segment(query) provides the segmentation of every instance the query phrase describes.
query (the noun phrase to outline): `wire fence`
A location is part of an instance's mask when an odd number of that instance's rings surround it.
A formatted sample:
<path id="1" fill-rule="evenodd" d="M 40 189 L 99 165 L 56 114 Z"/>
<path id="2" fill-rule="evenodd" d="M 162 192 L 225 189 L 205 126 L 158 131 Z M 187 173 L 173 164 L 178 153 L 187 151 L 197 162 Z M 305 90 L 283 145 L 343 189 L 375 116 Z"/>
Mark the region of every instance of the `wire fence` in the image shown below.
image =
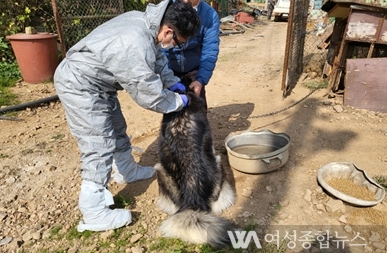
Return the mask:
<path id="1" fill-rule="evenodd" d="M 309 73 L 316 76 L 322 76 L 324 67 L 326 61 L 328 50 L 329 41 L 329 37 L 333 30 L 334 22 L 334 18 L 327 18 L 326 12 L 317 9 L 315 10 L 311 10 L 308 16 L 307 22 L 306 31 L 303 60 L 303 73 Z"/>
<path id="2" fill-rule="evenodd" d="M 89 33 L 96 27 L 110 19 L 123 13 L 124 11 L 123 0 L 85 0 L 81 1 L 75 0 L 52 0 L 54 15 L 57 25 L 58 34 L 60 39 L 62 55 L 64 57 L 68 49 Z"/>
<path id="3" fill-rule="evenodd" d="M 74 0 L 52 0 L 52 4 L 61 46 L 62 56 L 64 57 L 68 49 L 98 26 L 110 19 L 121 14 L 125 11 L 123 0 L 86 0 L 82 1 Z M 333 27 L 333 20 L 326 18 L 325 12 L 318 10 L 310 10 L 307 20 L 306 31 L 304 32 L 299 29 L 298 25 L 295 25 L 293 32 L 293 39 L 299 41 L 298 37 L 305 35 L 305 40 L 303 48 L 292 48 L 292 55 L 298 54 L 302 55 L 302 71 L 308 73 L 314 72 L 317 75 L 322 75 L 327 54 L 326 43 L 327 37 Z M 208 1 L 214 8 L 218 10 L 220 17 L 228 15 L 230 1 L 224 0 L 217 0 L 213 1 Z M 295 15 L 294 23 L 301 24 L 302 15 Z M 296 1 L 295 9 L 306 7 L 304 3 Z M 288 63 L 295 63 L 300 60 L 295 60 Z M 300 32 L 305 34 L 294 36 Z M 293 64 L 299 68 L 300 64 Z M 294 56 L 290 60 L 298 58 Z M 149 2 L 159 2 L 157 0 Z"/>

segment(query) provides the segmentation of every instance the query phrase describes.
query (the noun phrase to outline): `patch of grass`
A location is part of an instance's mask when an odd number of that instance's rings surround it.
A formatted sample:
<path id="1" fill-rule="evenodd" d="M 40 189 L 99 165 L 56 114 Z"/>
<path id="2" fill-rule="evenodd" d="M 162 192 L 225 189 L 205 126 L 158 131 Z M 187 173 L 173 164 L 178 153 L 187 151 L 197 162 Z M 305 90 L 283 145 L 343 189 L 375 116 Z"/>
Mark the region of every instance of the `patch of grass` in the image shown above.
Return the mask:
<path id="1" fill-rule="evenodd" d="M 60 140 L 64 138 L 66 136 L 63 134 L 59 134 L 61 133 L 57 134 L 51 137 L 51 139 L 58 140 Z"/>
<path id="2" fill-rule="evenodd" d="M 328 86 L 328 80 L 313 80 L 309 81 L 305 81 L 301 84 L 304 86 L 309 89 L 326 89 Z"/>
<path id="3" fill-rule="evenodd" d="M 179 239 L 171 238 L 165 238 L 161 237 L 157 242 L 153 243 L 148 248 L 152 251 L 162 252 L 169 253 L 187 253 L 195 251 L 192 249 L 196 246 L 192 246 L 184 242 Z"/>
<path id="4" fill-rule="evenodd" d="M 126 233 L 122 233 L 120 234 L 120 238 L 117 239 L 116 244 L 117 247 L 127 247 L 128 243 L 129 244 L 131 236 L 132 236 L 130 232 Z"/>
<path id="5" fill-rule="evenodd" d="M 23 156 L 25 156 L 29 154 L 33 154 L 31 153 L 35 152 L 31 149 L 27 149 L 22 151 L 21 152 Z"/>
<path id="6" fill-rule="evenodd" d="M 65 237 L 68 241 L 81 239 L 82 237 L 88 239 L 86 238 L 90 238 L 94 233 L 94 232 L 86 230 L 87 231 L 81 232 L 81 233 L 77 231 L 76 224 L 74 224 L 69 230 L 66 234 Z"/>
<path id="7" fill-rule="evenodd" d="M 15 81 L 21 78 L 21 75 L 19 67 L 16 61 L 10 63 L 3 61 L 5 62 L 0 62 L 0 83 L 3 87 L 4 82 L 2 81 Z M 8 87 L 9 87 L 15 82 L 10 82 Z"/>
<path id="8" fill-rule="evenodd" d="M 0 158 L 8 158 L 9 156 L 10 155 L 4 154 L 0 154 Z"/>
<path id="9" fill-rule="evenodd" d="M 379 176 L 376 176 L 373 178 L 375 181 L 377 183 L 383 187 L 383 188 L 387 190 L 387 176 L 381 175 L 377 175 Z"/>
<path id="10" fill-rule="evenodd" d="M 125 208 L 129 206 L 133 203 L 133 201 L 119 194 L 113 197 L 116 209 L 117 208 Z"/>
<path id="11" fill-rule="evenodd" d="M 4 87 L 0 85 L 0 107 L 3 106 L 9 106 L 14 105 L 19 103 L 21 102 L 17 100 L 17 95 L 12 93 L 9 91 L 9 87 Z"/>
<path id="12" fill-rule="evenodd" d="M 18 65 L 16 62 L 12 63 L 0 62 L 0 108 L 1 106 L 5 106 L 14 105 L 19 103 L 21 102 L 17 100 L 17 98 L 16 94 L 11 93 L 9 89 L 9 88 L 14 86 L 17 80 L 21 77 Z"/>
<path id="13" fill-rule="evenodd" d="M 50 238 L 54 238 L 54 237 L 58 239 L 61 239 L 57 237 L 60 237 L 59 231 L 62 229 L 62 226 L 56 226 L 50 230 Z"/>

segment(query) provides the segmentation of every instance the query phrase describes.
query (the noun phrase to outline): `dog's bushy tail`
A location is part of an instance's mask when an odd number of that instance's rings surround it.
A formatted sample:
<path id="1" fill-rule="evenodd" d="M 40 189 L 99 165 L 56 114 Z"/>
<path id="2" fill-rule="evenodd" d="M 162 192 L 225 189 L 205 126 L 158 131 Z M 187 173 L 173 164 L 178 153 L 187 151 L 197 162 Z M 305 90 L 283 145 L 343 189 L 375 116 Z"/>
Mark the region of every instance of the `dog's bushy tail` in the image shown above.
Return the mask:
<path id="1" fill-rule="evenodd" d="M 227 231 L 234 231 L 239 229 L 235 224 L 228 220 L 210 213 L 201 211 L 185 210 L 186 211 L 179 212 L 171 216 L 162 223 L 160 230 L 164 237 L 179 238 L 187 242 L 198 244 L 207 244 L 217 248 L 224 247 L 230 244 L 230 240 Z"/>

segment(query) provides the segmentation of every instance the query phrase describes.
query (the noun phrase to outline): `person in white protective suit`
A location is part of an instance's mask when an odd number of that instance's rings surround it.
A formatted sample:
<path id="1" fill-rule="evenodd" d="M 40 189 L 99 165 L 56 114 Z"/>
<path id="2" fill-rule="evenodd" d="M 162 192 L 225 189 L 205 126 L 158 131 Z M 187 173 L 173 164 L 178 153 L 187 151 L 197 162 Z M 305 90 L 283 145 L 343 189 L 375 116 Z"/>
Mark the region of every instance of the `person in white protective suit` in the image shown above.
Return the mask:
<path id="1" fill-rule="evenodd" d="M 200 22 L 195 10 L 188 4 L 180 1 L 174 2 L 164 0 L 157 5 L 149 3 L 145 12 L 131 11 L 120 15 L 99 26 L 69 50 L 65 58 L 57 68 L 54 77 L 55 88 L 65 111 L 70 130 L 77 140 L 81 155 L 81 173 L 82 181 L 78 203 L 83 219 L 76 228 L 80 232 L 87 230 L 102 231 L 123 227 L 131 222 L 131 212 L 126 209 L 109 209 L 114 203 L 112 195 L 107 186 L 111 178 L 119 183 L 127 183 L 150 178 L 155 174 L 154 167 L 144 167 L 137 164 L 133 158 L 130 140 L 126 132 L 127 128 L 117 97 L 117 90 L 126 90 L 134 101 L 144 108 L 163 113 L 168 113 L 180 110 L 188 104 L 188 97 L 172 92 L 183 85 L 168 67 L 168 60 L 160 48 L 169 48 L 180 45 L 197 32 Z"/>

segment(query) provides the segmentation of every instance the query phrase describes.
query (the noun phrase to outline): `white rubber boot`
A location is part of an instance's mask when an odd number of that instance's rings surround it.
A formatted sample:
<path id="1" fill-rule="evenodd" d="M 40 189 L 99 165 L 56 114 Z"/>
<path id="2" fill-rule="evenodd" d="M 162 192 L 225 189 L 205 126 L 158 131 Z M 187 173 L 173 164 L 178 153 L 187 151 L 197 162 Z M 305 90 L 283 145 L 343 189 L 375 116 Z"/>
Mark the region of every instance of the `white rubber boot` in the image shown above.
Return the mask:
<path id="1" fill-rule="evenodd" d="M 129 210 L 123 209 L 110 209 L 109 206 L 114 204 L 113 197 L 111 193 L 107 189 L 101 185 L 97 184 L 93 182 L 84 180 L 82 183 L 79 198 L 79 208 L 83 216 L 83 221 L 81 221 L 77 227 L 78 232 L 82 232 L 86 230 L 95 231 L 104 231 L 119 228 L 127 225 L 131 223 L 131 214 Z"/>
<path id="2" fill-rule="evenodd" d="M 152 167 L 146 167 L 138 165 L 135 161 L 132 155 L 132 148 L 124 152 L 118 152 L 114 154 L 112 167 L 114 172 L 111 176 L 111 179 L 120 184 L 128 183 L 140 180 L 151 178 L 155 173 L 155 169 Z"/>

